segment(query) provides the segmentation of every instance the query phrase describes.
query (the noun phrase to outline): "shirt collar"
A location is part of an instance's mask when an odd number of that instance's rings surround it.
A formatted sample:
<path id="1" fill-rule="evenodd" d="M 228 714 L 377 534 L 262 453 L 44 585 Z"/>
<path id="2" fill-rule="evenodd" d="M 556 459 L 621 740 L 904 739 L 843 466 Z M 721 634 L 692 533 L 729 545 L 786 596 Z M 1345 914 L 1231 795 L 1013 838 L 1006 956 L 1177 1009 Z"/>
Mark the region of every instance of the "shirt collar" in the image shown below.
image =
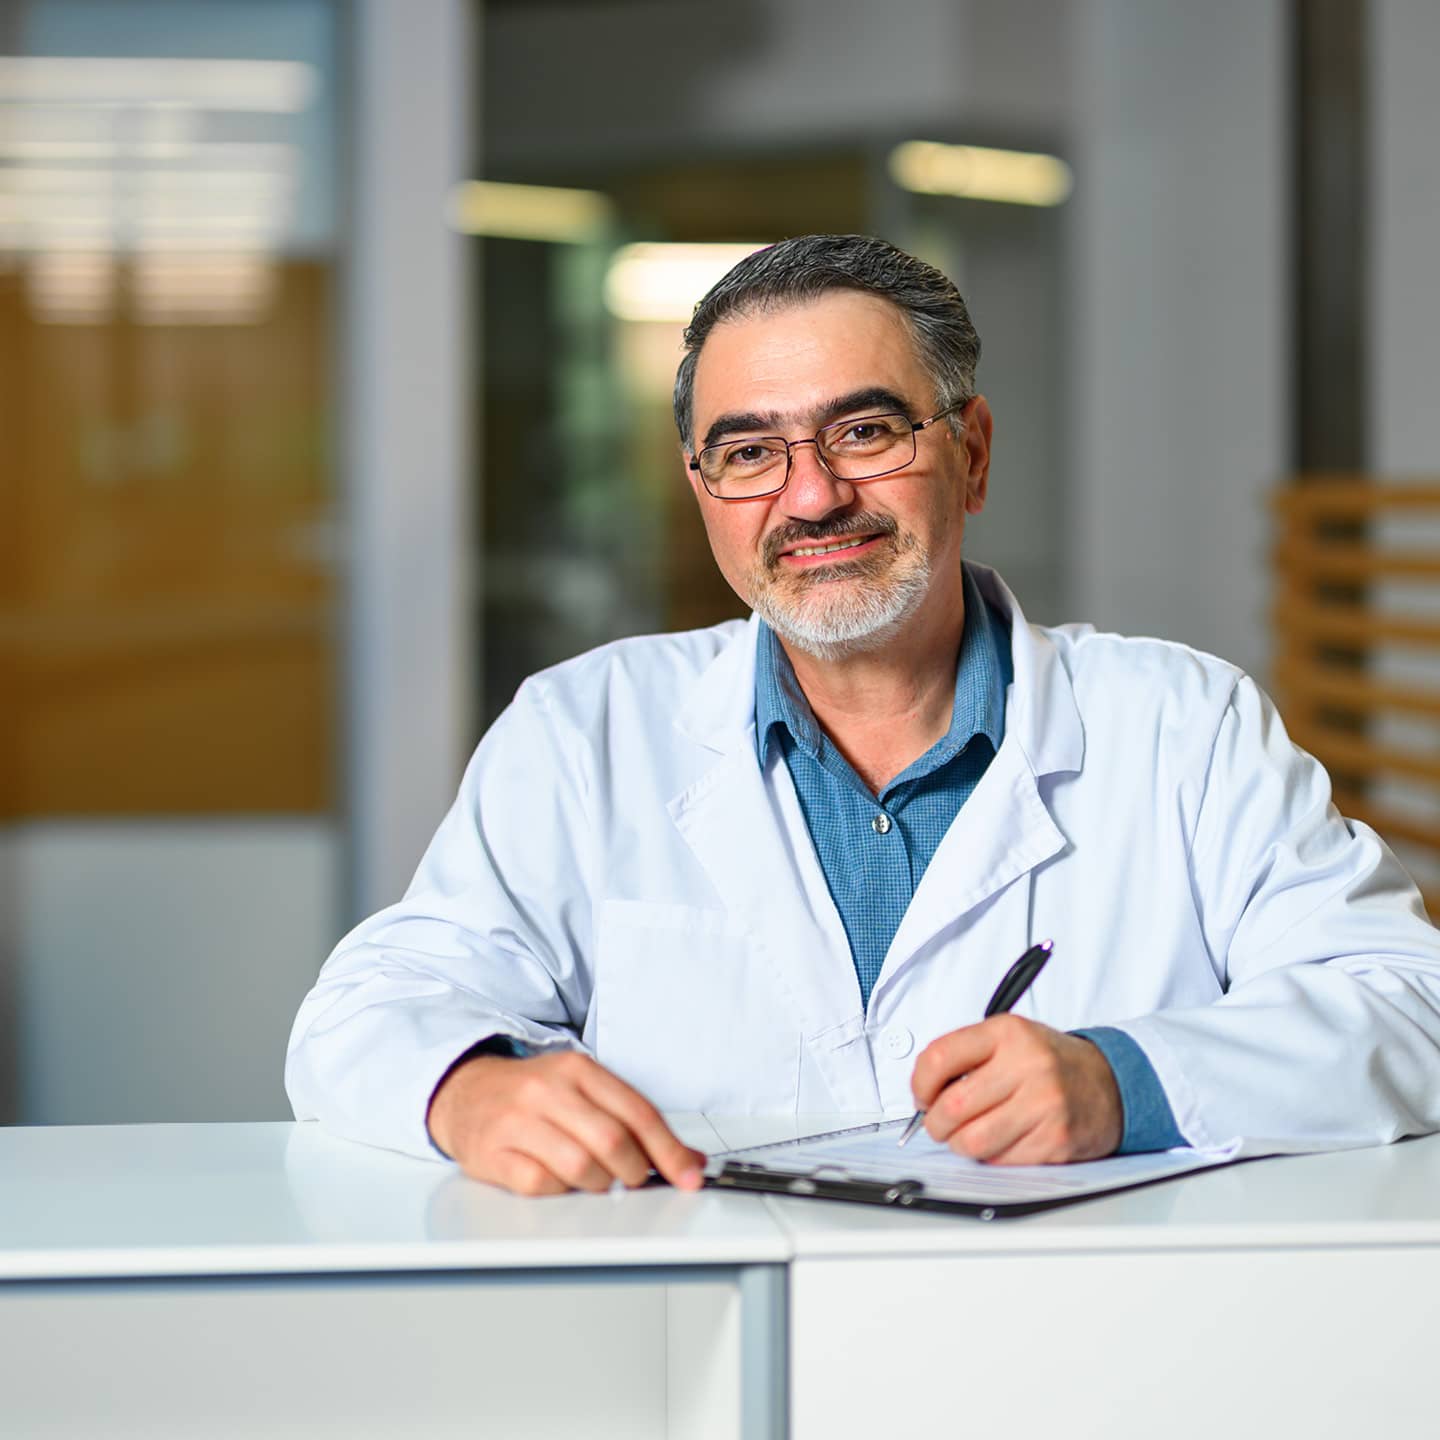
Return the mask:
<path id="1" fill-rule="evenodd" d="M 927 770 L 944 763 L 963 750 L 976 735 L 984 734 L 997 751 L 1004 732 L 1005 693 L 1011 677 L 1007 628 L 986 603 L 968 568 L 962 568 L 965 614 L 950 727 L 945 735 L 923 758 Z M 756 746 L 761 766 L 765 766 L 777 727 L 783 727 L 799 747 L 816 757 L 825 738 L 780 642 L 763 620 L 758 626 L 755 689 Z"/>

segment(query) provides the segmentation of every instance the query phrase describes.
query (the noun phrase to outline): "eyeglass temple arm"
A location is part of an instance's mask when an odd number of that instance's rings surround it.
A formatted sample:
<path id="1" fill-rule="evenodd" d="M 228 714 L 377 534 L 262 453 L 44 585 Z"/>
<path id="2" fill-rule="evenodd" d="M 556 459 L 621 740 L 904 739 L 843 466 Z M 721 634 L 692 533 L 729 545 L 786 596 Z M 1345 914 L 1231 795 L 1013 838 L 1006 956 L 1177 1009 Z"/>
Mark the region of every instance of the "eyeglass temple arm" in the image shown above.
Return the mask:
<path id="1" fill-rule="evenodd" d="M 911 422 L 913 432 L 918 432 L 932 425 L 939 420 L 948 416 L 968 405 L 973 396 L 969 396 L 947 407 L 941 411 L 921 422 Z"/>

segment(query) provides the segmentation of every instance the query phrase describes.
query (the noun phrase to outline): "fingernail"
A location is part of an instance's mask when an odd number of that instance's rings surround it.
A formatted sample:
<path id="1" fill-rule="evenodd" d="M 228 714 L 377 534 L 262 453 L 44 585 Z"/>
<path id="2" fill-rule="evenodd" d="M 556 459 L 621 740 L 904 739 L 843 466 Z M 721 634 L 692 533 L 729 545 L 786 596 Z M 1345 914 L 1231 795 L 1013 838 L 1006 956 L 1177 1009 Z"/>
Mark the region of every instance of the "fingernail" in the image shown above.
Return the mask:
<path id="1" fill-rule="evenodd" d="M 679 1188 L 686 1190 L 696 1190 L 702 1187 L 703 1181 L 703 1172 L 695 1168 L 691 1168 L 682 1172 L 678 1178 L 677 1184 Z"/>

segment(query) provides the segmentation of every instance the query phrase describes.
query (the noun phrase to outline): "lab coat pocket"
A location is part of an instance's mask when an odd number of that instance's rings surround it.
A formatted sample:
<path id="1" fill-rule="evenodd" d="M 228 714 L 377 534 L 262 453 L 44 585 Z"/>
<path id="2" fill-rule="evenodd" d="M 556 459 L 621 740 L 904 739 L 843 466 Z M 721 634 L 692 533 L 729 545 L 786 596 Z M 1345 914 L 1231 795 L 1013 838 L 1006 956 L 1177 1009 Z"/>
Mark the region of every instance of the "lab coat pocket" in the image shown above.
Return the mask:
<path id="1" fill-rule="evenodd" d="M 736 918 L 723 909 L 608 899 L 598 911 L 594 1032 L 597 1058 L 662 1109 L 726 1114 L 794 1112 L 797 1103 L 801 1036 L 785 995 L 776 986 L 767 957 Z"/>

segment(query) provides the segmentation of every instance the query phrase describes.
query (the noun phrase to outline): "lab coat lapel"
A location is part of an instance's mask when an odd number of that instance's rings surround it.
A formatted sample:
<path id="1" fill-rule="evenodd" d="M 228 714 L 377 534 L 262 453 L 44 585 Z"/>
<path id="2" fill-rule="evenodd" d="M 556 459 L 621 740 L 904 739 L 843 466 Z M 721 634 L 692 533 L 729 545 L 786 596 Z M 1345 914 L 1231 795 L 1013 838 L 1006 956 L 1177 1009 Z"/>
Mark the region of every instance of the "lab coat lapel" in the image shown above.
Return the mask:
<path id="1" fill-rule="evenodd" d="M 751 624 L 705 671 L 681 707 L 676 726 L 694 741 L 715 753 L 715 763 L 668 803 L 671 819 L 732 913 L 771 963 L 770 971 L 791 1007 L 809 1053 L 840 1108 L 880 1108 L 873 1068 L 864 1044 L 859 989 L 844 929 L 825 882 L 782 759 L 774 757 L 778 771 L 768 778 L 759 766 L 754 729 L 756 621 Z"/>
<path id="2" fill-rule="evenodd" d="M 1070 681 L 1050 640 L 1027 624 L 1014 598 L 992 570 L 979 565 L 970 566 L 986 595 L 1011 615 L 1011 649 L 1015 680 L 1008 691 L 1005 738 L 977 787 L 946 832 L 915 893 L 892 942 L 876 986 L 876 997 L 941 930 L 1013 887 L 1013 902 L 1000 929 L 1012 929 L 1016 955 L 1037 937 L 1029 936 L 1029 886 L 1014 883 L 1062 850 L 1067 841 L 1043 800 L 1043 783 L 1048 776 L 1081 768 L 1085 736 Z"/>

